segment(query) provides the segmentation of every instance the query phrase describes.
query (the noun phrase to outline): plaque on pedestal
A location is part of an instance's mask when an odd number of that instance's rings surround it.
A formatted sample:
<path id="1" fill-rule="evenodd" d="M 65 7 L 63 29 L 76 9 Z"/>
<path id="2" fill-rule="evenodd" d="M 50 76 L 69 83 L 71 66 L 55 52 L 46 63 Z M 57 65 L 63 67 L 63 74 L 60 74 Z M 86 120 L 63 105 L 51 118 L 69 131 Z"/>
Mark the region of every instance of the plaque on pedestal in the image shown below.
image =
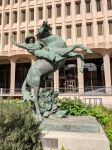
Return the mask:
<path id="1" fill-rule="evenodd" d="M 47 119 L 42 122 L 41 127 L 43 130 L 44 134 L 42 138 L 43 146 L 44 146 L 44 150 L 60 150 L 63 145 L 65 149 L 66 150 L 110 150 L 109 146 L 109 142 L 101 126 L 94 117 L 88 117 L 84 116 L 74 117 L 70 116 L 66 118 L 56 119 Z"/>

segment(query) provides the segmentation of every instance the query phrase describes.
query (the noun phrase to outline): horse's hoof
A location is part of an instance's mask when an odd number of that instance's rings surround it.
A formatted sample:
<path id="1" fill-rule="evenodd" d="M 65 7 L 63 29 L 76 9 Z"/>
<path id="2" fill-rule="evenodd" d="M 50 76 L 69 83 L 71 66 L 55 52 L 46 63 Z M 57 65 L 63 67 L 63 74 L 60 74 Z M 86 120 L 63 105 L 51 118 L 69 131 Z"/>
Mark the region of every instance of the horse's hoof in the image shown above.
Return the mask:
<path id="1" fill-rule="evenodd" d="M 41 124 L 42 120 L 43 120 L 42 116 L 35 116 L 35 122 L 36 120 L 37 124 Z"/>
<path id="2" fill-rule="evenodd" d="M 32 96 L 31 98 L 30 96 L 30 101 L 33 102 L 35 102 L 36 99 Z"/>
<path id="3" fill-rule="evenodd" d="M 91 53 L 89 54 L 93 53 L 93 51 L 89 49 L 87 49 L 87 53 Z"/>
<path id="4" fill-rule="evenodd" d="M 84 72 L 84 68 L 80 68 L 80 72 L 83 73 Z"/>

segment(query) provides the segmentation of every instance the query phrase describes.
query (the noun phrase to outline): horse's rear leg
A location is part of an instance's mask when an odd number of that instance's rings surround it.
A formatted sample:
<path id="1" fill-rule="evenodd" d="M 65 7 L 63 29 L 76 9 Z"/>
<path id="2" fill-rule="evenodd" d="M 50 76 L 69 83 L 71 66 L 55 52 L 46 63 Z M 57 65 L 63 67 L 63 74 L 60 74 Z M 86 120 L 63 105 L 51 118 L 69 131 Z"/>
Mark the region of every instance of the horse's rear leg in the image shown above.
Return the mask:
<path id="1" fill-rule="evenodd" d="M 40 83 L 40 75 L 39 74 L 35 76 L 29 79 L 31 80 L 27 81 L 29 85 L 33 88 L 34 91 L 33 96 L 31 100 L 32 100 L 32 103 L 34 103 L 33 106 L 33 114 L 37 122 L 38 120 L 38 122 L 42 121 L 42 117 L 40 111 L 38 101 L 39 97 Z"/>
<path id="2" fill-rule="evenodd" d="M 42 117 L 40 111 L 39 105 L 38 102 L 38 97 L 40 88 L 40 84 L 39 86 L 34 87 L 34 94 L 33 98 L 34 104 L 33 112 L 35 119 L 37 122 L 41 122 L 42 121 Z"/>

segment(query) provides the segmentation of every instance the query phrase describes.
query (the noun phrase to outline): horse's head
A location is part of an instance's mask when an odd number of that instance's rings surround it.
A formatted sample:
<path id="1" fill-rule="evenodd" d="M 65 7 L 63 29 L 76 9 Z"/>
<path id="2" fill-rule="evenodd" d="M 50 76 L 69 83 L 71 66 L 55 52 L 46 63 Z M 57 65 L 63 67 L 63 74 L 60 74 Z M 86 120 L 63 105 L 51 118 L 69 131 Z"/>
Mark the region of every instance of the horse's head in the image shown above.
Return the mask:
<path id="1" fill-rule="evenodd" d="M 50 24 L 49 26 L 47 21 L 43 21 L 43 22 L 39 29 L 38 30 L 36 35 L 37 39 L 45 38 L 46 37 L 50 35 L 50 27 L 51 29 Z"/>

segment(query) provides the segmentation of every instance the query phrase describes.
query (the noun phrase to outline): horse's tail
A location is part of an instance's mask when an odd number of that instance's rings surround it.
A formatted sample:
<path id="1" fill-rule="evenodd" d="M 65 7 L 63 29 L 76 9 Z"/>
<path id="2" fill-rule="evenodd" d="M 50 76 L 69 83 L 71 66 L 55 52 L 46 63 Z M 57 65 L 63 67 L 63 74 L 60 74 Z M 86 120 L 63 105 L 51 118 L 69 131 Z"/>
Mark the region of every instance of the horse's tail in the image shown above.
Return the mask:
<path id="1" fill-rule="evenodd" d="M 26 88 L 26 78 L 23 83 L 22 87 L 21 91 L 22 90 L 23 93 Z"/>

